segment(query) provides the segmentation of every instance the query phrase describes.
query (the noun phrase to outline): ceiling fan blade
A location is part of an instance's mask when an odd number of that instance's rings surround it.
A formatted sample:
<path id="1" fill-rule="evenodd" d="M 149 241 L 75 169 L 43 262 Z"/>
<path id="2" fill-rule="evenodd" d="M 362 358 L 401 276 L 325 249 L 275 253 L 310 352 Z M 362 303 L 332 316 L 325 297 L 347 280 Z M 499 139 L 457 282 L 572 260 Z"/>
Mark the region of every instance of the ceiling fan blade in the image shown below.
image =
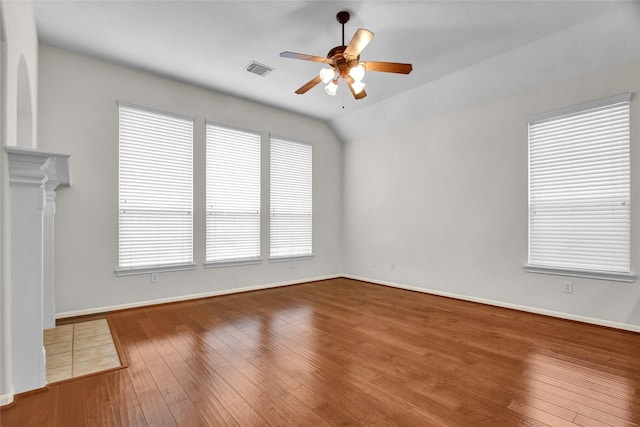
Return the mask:
<path id="1" fill-rule="evenodd" d="M 347 46 L 343 54 L 345 58 L 349 59 L 356 58 L 369 43 L 374 37 L 374 33 L 369 30 L 360 28 L 356 32 L 351 40 Z"/>
<path id="2" fill-rule="evenodd" d="M 350 78 L 345 78 L 345 80 L 351 92 L 355 99 L 361 99 L 367 96 L 367 92 L 363 89 L 358 93 L 356 93 L 352 85 L 353 81 L 353 79 L 349 77 Z"/>
<path id="3" fill-rule="evenodd" d="M 316 56 L 298 53 L 285 51 L 285 52 L 280 53 L 280 57 L 287 58 L 305 60 L 324 63 L 329 63 L 330 61 L 329 59 Z"/>
<path id="4" fill-rule="evenodd" d="M 309 90 L 314 87 L 321 82 L 321 80 L 320 76 L 317 76 L 311 80 L 294 92 L 297 94 L 303 94 L 307 92 Z"/>
<path id="5" fill-rule="evenodd" d="M 409 74 L 412 70 L 412 65 L 410 64 L 389 62 L 371 61 L 365 61 L 366 65 L 366 70 L 368 71 L 385 72 L 405 74 Z"/>

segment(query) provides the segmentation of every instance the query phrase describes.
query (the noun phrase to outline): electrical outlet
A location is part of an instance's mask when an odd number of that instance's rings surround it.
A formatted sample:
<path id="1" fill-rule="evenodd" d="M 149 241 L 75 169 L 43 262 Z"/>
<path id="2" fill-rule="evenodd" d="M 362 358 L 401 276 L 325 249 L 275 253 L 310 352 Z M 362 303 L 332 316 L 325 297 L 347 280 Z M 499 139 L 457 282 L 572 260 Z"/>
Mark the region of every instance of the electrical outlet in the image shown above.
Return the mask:
<path id="1" fill-rule="evenodd" d="M 371 258 L 370 266 L 373 268 L 377 267 L 376 266 L 376 261 L 374 257 Z"/>
<path id="2" fill-rule="evenodd" d="M 158 273 L 156 272 L 152 272 L 151 275 L 151 283 L 158 283 L 159 279 L 158 277 Z"/>
<path id="3" fill-rule="evenodd" d="M 390 270 L 395 270 L 396 268 L 396 263 L 394 262 L 392 262 L 390 268 L 392 269 Z"/>
<path id="4" fill-rule="evenodd" d="M 568 281 L 564 281 L 563 284 L 563 292 L 568 293 L 572 293 L 573 291 L 573 286 L 572 282 Z"/>

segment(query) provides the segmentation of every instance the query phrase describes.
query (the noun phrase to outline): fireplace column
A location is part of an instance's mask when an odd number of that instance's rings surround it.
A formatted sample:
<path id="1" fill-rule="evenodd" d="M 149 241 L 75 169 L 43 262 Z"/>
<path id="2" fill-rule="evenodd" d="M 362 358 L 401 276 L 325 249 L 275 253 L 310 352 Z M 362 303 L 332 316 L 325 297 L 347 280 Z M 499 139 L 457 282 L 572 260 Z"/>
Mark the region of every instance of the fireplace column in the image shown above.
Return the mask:
<path id="1" fill-rule="evenodd" d="M 55 317 L 53 295 L 53 233 L 55 206 L 55 189 L 60 186 L 69 186 L 68 155 L 64 155 L 14 147 L 5 147 L 8 155 L 11 201 L 11 316 L 10 335 L 12 384 L 16 394 L 46 386 L 46 356 L 43 344 L 43 329 L 55 326 Z"/>

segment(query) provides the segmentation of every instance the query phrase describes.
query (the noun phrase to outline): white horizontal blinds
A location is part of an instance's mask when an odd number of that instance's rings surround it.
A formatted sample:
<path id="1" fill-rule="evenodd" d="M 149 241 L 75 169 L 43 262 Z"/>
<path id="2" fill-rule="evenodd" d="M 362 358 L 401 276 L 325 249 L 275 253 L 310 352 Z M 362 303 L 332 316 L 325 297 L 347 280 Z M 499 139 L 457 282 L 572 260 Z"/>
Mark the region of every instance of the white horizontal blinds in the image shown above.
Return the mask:
<path id="1" fill-rule="evenodd" d="M 119 269 L 177 265 L 193 262 L 193 190 L 192 154 L 193 138 L 193 120 L 169 114 L 119 103 L 119 122 L 120 126 L 119 143 L 120 152 L 119 169 Z"/>
<path id="2" fill-rule="evenodd" d="M 211 262 L 220 262 L 256 259 L 260 258 L 260 147 L 261 137 L 259 133 L 237 130 L 207 123 L 206 130 L 206 173 L 207 177 L 206 198 L 206 261 Z"/>
<path id="3" fill-rule="evenodd" d="M 271 138 L 270 170 L 270 254 L 271 258 L 303 256 L 312 255 L 312 146 L 305 144 Z"/>
<path id="4" fill-rule="evenodd" d="M 529 177 L 530 197 L 529 264 L 534 265 L 581 270 L 594 270 L 612 272 L 630 272 L 630 154 L 629 131 L 629 99 L 595 107 L 570 114 L 529 123 Z"/>

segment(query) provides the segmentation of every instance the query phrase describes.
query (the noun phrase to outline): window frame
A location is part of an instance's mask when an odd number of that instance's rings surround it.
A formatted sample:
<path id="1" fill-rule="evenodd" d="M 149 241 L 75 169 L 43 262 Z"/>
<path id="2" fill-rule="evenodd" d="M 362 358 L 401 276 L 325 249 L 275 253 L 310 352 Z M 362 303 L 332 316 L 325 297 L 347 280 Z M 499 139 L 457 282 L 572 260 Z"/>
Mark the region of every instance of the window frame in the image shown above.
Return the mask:
<path id="1" fill-rule="evenodd" d="M 211 120 L 206 120 L 205 125 L 205 146 L 206 150 L 205 161 L 205 261 L 203 265 L 206 268 L 222 267 L 240 265 L 259 264 L 263 262 L 262 253 L 262 217 L 263 213 L 262 204 L 262 133 L 259 131 L 232 126 Z M 210 151 L 209 142 L 209 126 L 214 127 L 228 131 L 248 134 L 257 137 L 257 141 L 258 145 L 257 150 L 257 172 L 258 180 L 257 184 L 258 228 L 258 242 L 257 240 L 258 254 L 254 257 L 246 257 L 213 260 L 208 258 L 209 234 L 210 233 L 208 219 L 210 210 L 209 207 L 209 195 L 210 175 L 213 171 L 210 170 L 209 157 Z"/>
<path id="2" fill-rule="evenodd" d="M 312 144 L 274 135 L 269 135 L 269 237 L 269 262 L 282 262 L 312 259 L 314 257 L 313 248 L 313 146 Z M 308 170 L 303 173 L 308 173 L 309 210 L 310 222 L 308 231 L 310 251 L 307 253 L 294 253 L 282 255 L 274 255 L 274 159 L 274 140 L 277 143 L 292 144 L 299 146 L 307 147 L 309 151 Z"/>
<path id="3" fill-rule="evenodd" d="M 118 142 L 118 240 L 118 265 L 115 271 L 116 276 L 124 276 L 160 272 L 190 270 L 195 269 L 194 256 L 194 191 L 193 178 L 194 174 L 193 159 L 194 137 L 194 118 L 184 115 L 118 100 L 118 129 L 119 133 Z M 188 162 L 190 169 L 185 176 L 185 182 L 190 182 L 190 208 L 186 212 L 190 219 L 190 237 L 186 238 L 190 241 L 190 261 L 170 262 L 159 262 L 155 264 L 122 266 L 122 255 L 123 245 L 122 240 L 123 234 L 122 213 L 127 208 L 122 206 L 122 177 L 123 171 L 122 152 L 123 146 L 122 135 L 123 131 L 122 120 L 123 108 L 136 112 L 145 113 L 157 116 L 162 116 L 181 121 L 189 122 L 189 137 Z"/>
<path id="4" fill-rule="evenodd" d="M 628 144 L 628 153 L 625 159 L 628 164 L 629 173 L 625 177 L 628 181 L 628 196 L 624 202 L 627 206 L 629 221 L 626 229 L 628 244 L 627 259 L 628 271 L 624 271 L 583 268 L 568 264 L 564 266 L 548 265 L 531 261 L 532 228 L 534 212 L 532 206 L 532 178 L 531 174 L 532 160 L 531 151 L 532 147 L 531 126 L 543 123 L 586 114 L 591 110 L 601 109 L 627 103 L 627 125 L 630 126 L 631 118 L 630 108 L 631 94 L 627 93 L 540 114 L 529 117 L 528 124 L 529 131 L 528 142 L 528 150 L 529 154 L 528 163 L 528 248 L 528 261 L 523 268 L 527 272 L 617 281 L 630 282 L 635 281 L 635 275 L 631 270 L 631 224 L 630 220 L 631 214 L 631 156 L 630 152 L 631 146 L 630 128 L 628 137 L 622 144 Z"/>

